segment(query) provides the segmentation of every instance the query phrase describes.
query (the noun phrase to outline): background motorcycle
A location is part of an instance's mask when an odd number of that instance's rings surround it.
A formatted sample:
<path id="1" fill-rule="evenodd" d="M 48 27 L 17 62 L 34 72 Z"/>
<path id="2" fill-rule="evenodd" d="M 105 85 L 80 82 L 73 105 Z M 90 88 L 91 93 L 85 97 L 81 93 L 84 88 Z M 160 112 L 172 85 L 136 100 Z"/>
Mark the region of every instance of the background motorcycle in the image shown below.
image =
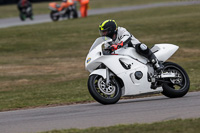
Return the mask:
<path id="1" fill-rule="evenodd" d="M 90 74 L 88 81 L 88 89 L 91 95 L 94 99 L 100 103 L 105 104 L 112 104 L 117 103 L 121 96 L 131 96 L 144 94 L 161 93 L 166 96 L 172 98 L 181 97 L 185 95 L 189 91 L 190 83 L 189 78 L 187 74 L 183 68 L 177 64 L 170 62 L 164 62 L 169 58 L 176 52 L 179 47 L 175 45 L 171 44 L 157 44 L 152 47 L 152 51 L 158 59 L 159 61 L 163 62 L 164 67 L 163 71 L 159 72 L 159 73 L 155 71 L 151 63 L 144 57 L 138 54 L 135 49 L 131 47 L 121 48 L 115 51 L 115 53 L 110 53 L 109 44 L 113 40 L 107 37 L 99 37 L 93 44 L 87 56 L 85 63 L 86 70 L 89 70 Z"/>
<path id="2" fill-rule="evenodd" d="M 26 8 L 22 8 L 20 12 L 20 15 L 19 16 L 22 21 L 25 21 L 27 19 L 25 18 L 30 18 L 32 21 L 33 19 L 32 7 L 28 7 Z"/>
<path id="3" fill-rule="evenodd" d="M 65 18 L 69 18 L 67 19 L 72 18 L 76 18 L 78 17 L 78 13 L 76 9 L 75 5 L 69 6 L 69 7 L 62 10 L 63 11 L 58 11 L 58 10 L 60 6 L 60 5 L 55 2 L 51 2 L 53 3 L 49 3 L 49 9 L 51 10 L 50 14 L 50 18 L 54 21 L 58 21 L 60 17 Z"/>

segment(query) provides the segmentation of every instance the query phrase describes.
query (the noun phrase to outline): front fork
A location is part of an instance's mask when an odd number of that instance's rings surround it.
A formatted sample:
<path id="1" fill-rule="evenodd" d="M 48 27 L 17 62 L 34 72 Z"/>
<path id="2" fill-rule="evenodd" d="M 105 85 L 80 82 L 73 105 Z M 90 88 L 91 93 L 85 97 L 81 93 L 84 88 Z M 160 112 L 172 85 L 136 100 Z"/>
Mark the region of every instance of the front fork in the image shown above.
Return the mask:
<path id="1" fill-rule="evenodd" d="M 108 68 L 106 66 L 106 86 L 109 86 L 110 80 L 110 73 Z"/>

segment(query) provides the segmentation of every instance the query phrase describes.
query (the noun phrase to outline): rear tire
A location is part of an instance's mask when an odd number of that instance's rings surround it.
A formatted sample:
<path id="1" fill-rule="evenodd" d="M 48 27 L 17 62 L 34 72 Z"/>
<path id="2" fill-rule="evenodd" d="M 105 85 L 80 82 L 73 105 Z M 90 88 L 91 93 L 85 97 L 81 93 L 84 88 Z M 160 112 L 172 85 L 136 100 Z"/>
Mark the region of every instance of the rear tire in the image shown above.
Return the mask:
<path id="1" fill-rule="evenodd" d="M 177 64 L 170 62 L 165 62 L 164 64 L 163 62 L 164 68 L 163 72 L 172 72 L 176 74 L 177 76 L 177 78 L 170 78 L 165 80 L 169 83 L 163 83 L 162 87 L 163 89 L 163 90 L 162 94 L 170 98 L 173 98 L 182 97 L 187 94 L 188 90 L 189 92 L 190 85 L 190 81 L 188 76 L 186 72 L 182 67 Z"/>
<path id="2" fill-rule="evenodd" d="M 108 87 L 106 87 L 105 82 L 106 82 L 104 78 L 102 76 L 98 75 L 94 75 L 96 74 L 92 75 L 91 75 L 88 80 L 88 89 L 92 97 L 98 102 L 105 105 L 108 104 L 113 104 L 119 101 L 119 100 L 121 96 L 121 89 L 119 84 L 114 78 L 110 79 L 111 81 L 111 82 Z"/>
<path id="3" fill-rule="evenodd" d="M 72 14 L 73 18 L 78 18 L 78 14 L 76 10 L 72 10 L 73 13 Z"/>

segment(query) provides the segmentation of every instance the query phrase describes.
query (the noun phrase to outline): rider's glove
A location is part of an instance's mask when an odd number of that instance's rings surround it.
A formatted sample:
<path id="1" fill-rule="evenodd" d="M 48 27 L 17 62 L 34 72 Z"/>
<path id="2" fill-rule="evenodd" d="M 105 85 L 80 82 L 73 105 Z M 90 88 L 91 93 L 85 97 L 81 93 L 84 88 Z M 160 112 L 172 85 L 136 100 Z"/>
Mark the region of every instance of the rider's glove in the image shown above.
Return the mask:
<path id="1" fill-rule="evenodd" d="M 115 44 L 114 44 L 110 46 L 110 50 L 113 51 L 118 49 L 118 46 Z"/>
<path id="2" fill-rule="evenodd" d="M 123 41 L 121 41 L 121 42 L 117 44 L 118 48 L 118 49 L 122 47 L 123 47 L 124 43 L 123 45 Z"/>
<path id="3" fill-rule="evenodd" d="M 111 45 L 110 50 L 111 48 L 111 51 L 117 50 L 118 49 L 122 47 L 123 47 L 123 42 L 122 42 L 115 44 Z"/>

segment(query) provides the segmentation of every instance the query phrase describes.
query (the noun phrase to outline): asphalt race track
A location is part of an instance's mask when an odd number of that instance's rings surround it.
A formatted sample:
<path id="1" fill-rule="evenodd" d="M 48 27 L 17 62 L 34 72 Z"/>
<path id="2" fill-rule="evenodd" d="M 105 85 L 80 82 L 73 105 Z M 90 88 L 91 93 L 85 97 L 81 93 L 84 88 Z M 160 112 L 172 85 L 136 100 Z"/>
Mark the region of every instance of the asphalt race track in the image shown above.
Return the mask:
<path id="1" fill-rule="evenodd" d="M 131 10 L 135 10 L 151 8 L 162 7 L 182 6 L 198 4 L 200 4 L 200 1 L 195 0 L 191 0 L 191 1 L 174 2 L 162 3 L 150 4 L 142 5 L 132 6 L 120 7 L 110 8 L 96 9 L 90 10 L 88 11 L 88 15 L 92 15 L 101 14 L 117 12 Z M 3 19 L 0 19 L 0 28 L 4 28 L 8 27 L 17 26 L 26 25 L 35 24 L 47 22 L 51 22 L 51 20 L 48 13 L 43 15 L 38 15 L 34 16 L 34 20 L 32 21 L 28 19 L 24 22 L 22 22 L 19 18 L 19 17 Z"/>
<path id="2" fill-rule="evenodd" d="M 61 106 L 45 108 L 39 108 L 33 109 L 12 111 L 4 112 L 0 112 L 0 133 L 13 133 L 34 132 L 51 130 L 56 129 L 79 128 L 86 128 L 96 126 L 94 127 L 109 126 L 118 124 L 139 123 L 149 123 L 157 121 L 162 121 L 180 118 L 200 118 L 200 92 L 192 92 L 181 98 L 175 98 L 171 99 L 164 96 L 160 96 L 145 98 L 140 98 L 129 100 L 120 100 L 117 104 L 111 105 L 102 105 L 98 103 L 83 104 L 75 105 Z"/>
<path id="3" fill-rule="evenodd" d="M 79 128 L 97 127 L 108 126 L 119 124 L 140 123 L 149 123 L 158 121 L 162 121 L 180 118 L 200 118 L 200 92 L 189 92 L 185 97 L 179 98 L 175 98 L 171 99 L 164 96 L 160 96 L 144 98 L 140 98 L 128 100 L 120 100 L 117 104 L 111 105 L 102 105 L 98 103 L 83 104 L 63 106 L 30 109 L 24 110 L 8 111 L 4 112 L 0 112 L 0 133 L 12 133 L 37 132 L 51 130 L 56 129 Z M 191 0 L 192 1 L 153 4 L 147 5 L 133 6 L 114 8 L 107 9 L 89 10 L 88 15 L 92 15 L 99 14 L 115 12 L 129 10 L 136 10 L 140 9 L 149 8 L 169 6 L 182 6 L 194 4 L 200 4 L 200 1 L 195 1 Z M 35 21 L 29 21 L 21 22 L 18 17 L 5 19 L 0 19 L 0 28 L 4 28 L 8 27 L 24 25 L 42 23 L 47 22 L 51 22 L 49 15 L 39 15 L 35 17 Z"/>

